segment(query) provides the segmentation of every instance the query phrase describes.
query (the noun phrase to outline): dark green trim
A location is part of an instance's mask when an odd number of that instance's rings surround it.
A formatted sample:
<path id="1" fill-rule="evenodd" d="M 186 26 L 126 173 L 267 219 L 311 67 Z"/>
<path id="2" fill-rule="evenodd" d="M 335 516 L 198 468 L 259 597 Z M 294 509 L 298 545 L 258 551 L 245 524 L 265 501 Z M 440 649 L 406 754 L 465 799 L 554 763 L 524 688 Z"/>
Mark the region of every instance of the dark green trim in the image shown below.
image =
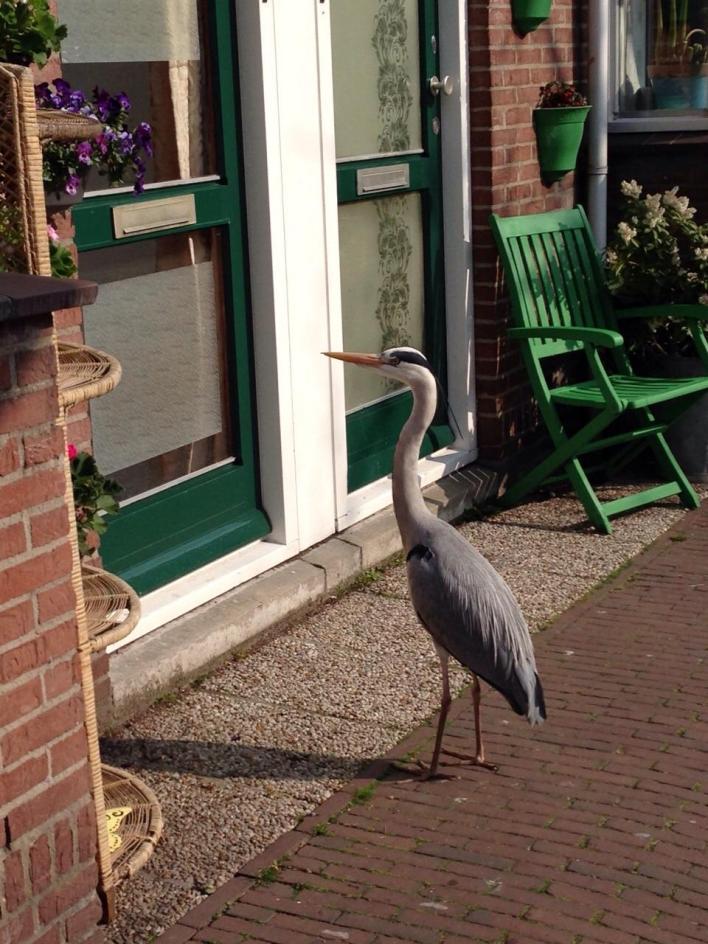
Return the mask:
<path id="1" fill-rule="evenodd" d="M 353 491 L 391 472 L 396 441 L 402 427 L 412 408 L 412 394 L 407 391 L 373 405 L 349 414 L 346 419 L 348 459 L 348 490 Z M 434 423 L 428 430 L 421 449 L 421 456 L 426 456 L 450 444 L 454 438 L 451 428 L 445 423 Z"/>
<path id="2" fill-rule="evenodd" d="M 213 227 L 221 231 L 227 340 L 226 360 L 230 379 L 229 402 L 235 460 L 232 464 L 207 472 L 129 505 L 112 522 L 100 549 L 107 567 L 125 578 L 141 593 L 148 592 L 270 532 L 269 522 L 260 505 L 255 416 L 253 363 L 240 134 L 240 105 L 238 96 L 234 4 L 228 0 L 215 0 L 208 8 L 217 132 L 216 149 L 220 180 L 150 189 L 138 198 L 128 193 L 89 198 L 75 207 L 76 243 L 80 252 Z M 195 194 L 196 225 L 148 233 L 130 239 L 114 240 L 111 208 L 137 200 L 148 201 L 186 193 Z"/>

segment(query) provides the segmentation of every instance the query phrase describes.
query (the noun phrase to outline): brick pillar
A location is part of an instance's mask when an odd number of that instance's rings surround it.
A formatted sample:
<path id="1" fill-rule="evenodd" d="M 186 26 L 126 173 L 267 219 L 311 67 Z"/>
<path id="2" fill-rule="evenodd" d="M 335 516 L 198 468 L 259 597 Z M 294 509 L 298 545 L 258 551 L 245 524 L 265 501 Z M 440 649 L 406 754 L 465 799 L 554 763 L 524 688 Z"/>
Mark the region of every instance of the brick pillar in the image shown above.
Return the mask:
<path id="1" fill-rule="evenodd" d="M 0 926 L 0 944 L 80 944 L 94 934 L 102 911 L 97 893 L 96 824 L 90 784 L 82 691 L 79 680 L 75 600 L 70 579 L 72 561 L 68 538 L 71 510 L 66 506 L 62 432 L 56 426 L 58 407 L 50 314 L 17 313 L 0 298 Z M 8 296 L 7 281 L 33 277 L 0 276 L 0 296 Z"/>
<path id="2" fill-rule="evenodd" d="M 533 435 L 538 421 L 524 369 L 515 346 L 507 340 L 508 306 L 496 249 L 489 226 L 489 214 L 513 215 L 570 207 L 575 203 L 573 173 L 548 188 L 540 180 L 532 115 L 541 85 L 555 78 L 581 81 L 580 44 L 586 16 L 585 3 L 578 0 L 555 0 L 550 17 L 539 29 L 522 38 L 513 31 L 510 0 L 469 1 L 469 52 L 471 119 L 472 215 L 477 404 L 480 458 L 493 465 L 506 466 Z"/>

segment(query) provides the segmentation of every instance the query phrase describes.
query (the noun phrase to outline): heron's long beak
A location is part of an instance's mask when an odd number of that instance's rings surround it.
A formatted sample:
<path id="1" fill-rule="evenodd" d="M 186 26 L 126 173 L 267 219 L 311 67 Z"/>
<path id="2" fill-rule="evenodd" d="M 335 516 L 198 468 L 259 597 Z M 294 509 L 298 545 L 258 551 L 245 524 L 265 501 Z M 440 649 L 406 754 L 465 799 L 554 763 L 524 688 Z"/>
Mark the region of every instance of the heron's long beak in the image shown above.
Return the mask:
<path id="1" fill-rule="evenodd" d="M 380 355 L 367 354 L 361 353 L 333 352 L 322 352 L 328 357 L 361 366 L 370 367 L 380 367 L 383 363 Z"/>

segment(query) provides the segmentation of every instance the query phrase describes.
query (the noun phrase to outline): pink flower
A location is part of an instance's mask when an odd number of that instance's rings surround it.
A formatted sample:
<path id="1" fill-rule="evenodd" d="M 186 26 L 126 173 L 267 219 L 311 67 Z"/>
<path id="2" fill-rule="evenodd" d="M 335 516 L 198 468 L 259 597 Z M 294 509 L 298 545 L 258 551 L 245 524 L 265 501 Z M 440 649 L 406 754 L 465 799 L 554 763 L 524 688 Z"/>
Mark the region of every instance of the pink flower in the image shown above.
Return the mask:
<path id="1" fill-rule="evenodd" d="M 69 460 L 73 460 L 77 456 L 78 452 L 77 447 L 72 443 L 67 444 L 67 453 Z"/>
<path id="2" fill-rule="evenodd" d="M 47 232 L 48 236 L 51 241 L 55 242 L 59 240 L 59 236 L 57 231 L 53 225 L 47 223 Z"/>

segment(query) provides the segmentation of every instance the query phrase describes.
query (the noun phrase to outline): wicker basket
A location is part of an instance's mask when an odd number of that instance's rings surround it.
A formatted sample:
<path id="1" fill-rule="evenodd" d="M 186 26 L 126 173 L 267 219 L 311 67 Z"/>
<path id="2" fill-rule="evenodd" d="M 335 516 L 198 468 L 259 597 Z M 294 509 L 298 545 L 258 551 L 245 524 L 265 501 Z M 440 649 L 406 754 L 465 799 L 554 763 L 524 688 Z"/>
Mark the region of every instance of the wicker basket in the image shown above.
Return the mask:
<path id="1" fill-rule="evenodd" d="M 59 342 L 57 346 L 58 350 L 59 366 L 58 382 L 60 403 L 63 408 L 100 396 L 113 390 L 120 380 L 122 371 L 119 361 L 114 357 L 104 352 L 85 346 Z"/>
<path id="2" fill-rule="evenodd" d="M 157 800 L 151 789 L 138 778 L 126 771 L 103 764 L 101 768 L 110 846 L 113 877 L 116 885 L 133 876 L 150 858 L 161 835 L 163 826 L 162 814 Z"/>
<path id="3" fill-rule="evenodd" d="M 37 118 L 40 140 L 44 142 L 49 141 L 74 141 L 89 140 L 99 135 L 104 128 L 97 119 L 78 114 L 55 109 L 37 109 Z"/>
<path id="4" fill-rule="evenodd" d="M 96 567 L 82 563 L 82 581 L 86 612 L 88 634 L 92 651 L 97 652 L 127 637 L 136 625 L 140 616 L 140 601 L 134 590 L 126 583 L 115 575 Z"/>

